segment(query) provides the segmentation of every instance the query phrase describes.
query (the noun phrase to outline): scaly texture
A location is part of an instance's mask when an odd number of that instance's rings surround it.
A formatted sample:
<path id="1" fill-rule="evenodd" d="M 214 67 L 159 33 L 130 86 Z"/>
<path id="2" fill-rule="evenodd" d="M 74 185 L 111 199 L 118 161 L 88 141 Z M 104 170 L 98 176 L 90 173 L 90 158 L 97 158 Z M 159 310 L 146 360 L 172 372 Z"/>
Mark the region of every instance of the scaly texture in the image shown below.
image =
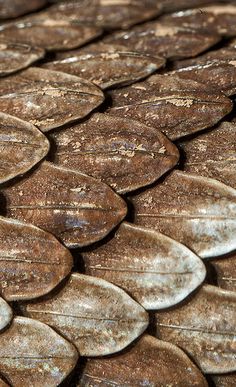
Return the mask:
<path id="1" fill-rule="evenodd" d="M 48 15 L 44 13 L 40 13 L 29 16 L 7 23 L 1 26 L 0 33 L 0 39 L 5 39 L 10 42 L 27 44 L 34 47 L 40 47 L 48 51 L 67 50 L 78 47 L 86 43 L 100 35 L 102 32 L 100 28 L 91 25 L 74 23 L 65 18 L 61 15 L 60 19 L 55 18 L 54 15 Z"/>
<path id="2" fill-rule="evenodd" d="M 103 102 L 104 96 L 101 90 L 90 82 L 81 78 L 63 73 L 49 70 L 31 67 L 31 68 L 5 78 L 0 79 L 0 111 L 14 115 L 31 123 L 37 126 L 44 132 L 84 117 Z"/>
<path id="3" fill-rule="evenodd" d="M 44 295 L 50 291 L 71 272 L 73 262 L 72 257 L 69 251 L 62 245 L 57 240 L 54 236 L 34 226 L 20 222 L 16 220 L 0 217 L 0 293 L 9 301 L 35 298 Z"/>
<path id="4" fill-rule="evenodd" d="M 43 386 L 54 387 L 60 384 L 63 380 L 73 369 L 78 359 L 78 354 L 74 346 L 63 338 L 47 325 L 35 320 L 23 317 L 15 317 L 9 328 L 0 334 L 0 373 L 15 387 L 23 387 L 28 386 L 41 387 Z"/>
<path id="5" fill-rule="evenodd" d="M 0 151 L 1 155 L 0 176 L 0 184 L 19 175 L 23 174 L 29 170 L 46 156 L 49 150 L 49 142 L 45 136 L 33 125 L 25 121 L 23 121 L 15 117 L 0 112 Z"/>
<path id="6" fill-rule="evenodd" d="M 214 260 L 211 261 L 211 263 L 215 269 L 217 281 L 218 286 L 219 286 L 224 289 L 236 292 L 236 254 L 235 252 L 231 255 L 226 257 L 222 257 L 222 259 Z"/>
<path id="7" fill-rule="evenodd" d="M 208 385 L 205 379 L 199 370 L 190 360 L 182 350 L 172 344 L 158 340 L 152 336 L 144 335 L 135 345 L 126 350 L 126 352 L 109 358 L 97 359 L 89 359 L 81 374 L 78 386 L 89 387 L 109 387 L 111 386 L 124 387 L 156 386 L 154 387 L 173 386 L 184 387 L 188 386 L 201 387 L 207 387 Z M 174 368 L 173 364 L 178 364 Z"/>
<path id="8" fill-rule="evenodd" d="M 218 127 L 207 133 L 204 133 L 189 141 L 180 143 L 180 147 L 184 152 L 185 156 L 184 171 L 207 177 L 214 178 L 231 187 L 236 189 L 236 123 L 223 122 Z"/>
<path id="9" fill-rule="evenodd" d="M 214 125 L 222 118 L 232 110 L 232 102 L 225 96 L 221 93 L 217 93 L 211 92 L 200 83 L 194 82 L 190 80 L 184 80 L 175 76 L 153 75 L 146 80 L 118 90 L 111 91 L 110 95 L 112 99 L 112 106 L 107 112 L 113 115 L 130 118 L 134 118 L 149 126 L 159 129 L 171 139 L 175 140 L 181 137 Z"/>
<path id="10" fill-rule="evenodd" d="M 53 233 L 69 247 L 75 247 L 87 245 L 99 240 L 106 236 L 116 225 L 120 223 L 125 216 L 127 210 L 125 202 L 109 187 L 105 184 L 87 175 L 71 170 L 59 167 L 47 162 L 43 162 L 35 171 L 14 185 L 3 189 L 2 192 L 6 200 L 6 215 L 10 217 L 31 223 L 48 231 Z"/>
<path id="11" fill-rule="evenodd" d="M 80 354 L 84 356 L 98 356 L 110 354 L 120 351 L 142 334 L 147 327 L 148 323 L 148 316 L 144 309 L 124 292 L 123 290 L 102 279 L 92 277 L 76 273 L 73 273 L 65 287 L 52 297 L 26 306 L 26 314 L 50 325 L 76 345 Z"/>
<path id="12" fill-rule="evenodd" d="M 74 50 L 57 54 L 56 60 L 43 64 L 43 67 L 54 70 L 61 71 L 87 79 L 103 89 L 118 86 L 122 86 L 133 83 L 150 75 L 165 64 L 164 58 L 153 56 L 132 50 L 127 50 L 127 48 L 119 45 L 100 44 L 95 43 L 84 47 L 78 50 Z"/>
<path id="13" fill-rule="evenodd" d="M 117 192 L 122 193 L 128 192 L 149 184 L 155 181 L 159 178 L 166 172 L 174 167 L 178 161 L 179 155 L 177 148 L 160 132 L 137 121 L 105 114 L 100 114 L 96 113 L 84 122 L 56 132 L 50 136 L 56 148 L 53 161 L 57 164 L 85 173 L 99 179 L 113 187 Z"/>
<path id="14" fill-rule="evenodd" d="M 127 223 L 123 222 L 112 239 L 105 244 L 87 253 L 83 253 L 87 273 L 96 277 L 100 277 L 113 283 L 123 288 L 146 309 L 160 309 L 172 306 L 183 300 L 190 293 L 202 283 L 205 277 L 205 266 L 199 258 L 184 246 L 162 234 L 156 232 L 151 229 L 140 227 Z"/>
<path id="15" fill-rule="evenodd" d="M 209 285 L 205 285 L 196 293 L 194 297 L 184 304 L 175 309 L 165 312 L 165 311 L 156 313 L 157 323 L 156 321 L 157 336 L 162 339 L 177 345 L 189 354 L 205 373 L 226 373 L 236 370 L 236 349 L 235 345 L 236 333 L 235 329 L 236 313 L 236 293 L 220 289 Z"/>
<path id="16" fill-rule="evenodd" d="M 5 76 L 22 69 L 28 66 L 34 62 L 44 57 L 44 53 L 45 53 L 43 49 L 38 47 L 32 47 L 26 44 L 9 43 L 9 42 L 0 39 L 0 76 Z"/>
<path id="17" fill-rule="evenodd" d="M 161 184 L 154 186 L 139 194 L 133 197 L 132 200 L 135 210 L 135 223 L 144 226 L 152 227 L 156 230 L 165 234 L 184 244 L 197 253 L 200 257 L 205 258 L 217 256 L 233 251 L 236 247 L 236 241 L 235 237 L 236 227 L 236 190 L 233 189 L 216 180 L 182 172 L 176 170 L 171 173 Z"/>

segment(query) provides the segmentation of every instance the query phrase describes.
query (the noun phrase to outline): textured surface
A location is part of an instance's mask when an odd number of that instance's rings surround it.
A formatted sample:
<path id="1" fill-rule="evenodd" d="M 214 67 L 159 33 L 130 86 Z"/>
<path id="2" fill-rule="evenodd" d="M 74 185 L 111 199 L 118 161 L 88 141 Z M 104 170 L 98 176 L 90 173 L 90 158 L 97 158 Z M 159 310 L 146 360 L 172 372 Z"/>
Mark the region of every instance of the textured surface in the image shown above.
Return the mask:
<path id="1" fill-rule="evenodd" d="M 179 155 L 177 148 L 160 132 L 141 123 L 136 121 L 104 114 L 95 114 L 83 123 L 53 133 L 50 137 L 53 141 L 56 150 L 53 161 L 57 164 L 82 172 L 95 177 L 112 186 L 117 192 L 122 193 L 130 191 L 149 184 L 156 180 L 169 170 L 175 166 L 178 161 Z"/>
<path id="2" fill-rule="evenodd" d="M 57 56 L 57 60 L 44 64 L 44 68 L 61 71 L 74 75 L 82 77 L 91 81 L 103 89 L 110 87 L 127 85 L 146 77 L 151 74 L 164 65 L 165 61 L 163 58 L 157 56 L 153 57 L 147 54 L 132 50 L 128 50 L 124 47 L 119 45 L 99 44 L 96 43 L 74 51 L 59 53 Z"/>
<path id="3" fill-rule="evenodd" d="M 203 5 L 210 3 L 215 3 L 215 0 L 191 0 L 191 2 L 188 0 L 177 0 L 179 1 L 173 0 L 159 0 L 158 3 L 160 3 L 162 7 L 163 11 L 168 12 L 176 11 L 185 9 L 185 8 L 202 6 Z"/>
<path id="4" fill-rule="evenodd" d="M 158 312 L 156 315 L 157 320 L 156 324 L 158 337 L 168 341 L 179 346 L 189 354 L 205 373 L 224 373 L 236 370 L 236 349 L 235 345 L 236 333 L 235 329 L 236 313 L 236 293 L 219 289 L 213 286 L 205 285 L 199 291 L 193 298 L 178 308 L 165 312 Z"/>
<path id="5" fill-rule="evenodd" d="M 5 19 L 17 17 L 26 13 L 34 11 L 40 8 L 46 4 L 48 0 L 0 0 L 0 19 Z"/>
<path id="6" fill-rule="evenodd" d="M 103 246 L 96 248 L 90 252 L 83 254 L 87 274 L 102 278 L 115 284 L 123 288 L 146 309 L 162 309 L 176 304 L 184 299 L 190 293 L 203 282 L 205 275 L 205 266 L 199 258 L 184 246 L 169 238 L 150 229 L 140 227 L 123 222 L 113 238 Z"/>
<path id="7" fill-rule="evenodd" d="M 44 157 L 47 155 L 49 148 L 49 143 L 46 137 L 35 127 L 31 124 L 9 115 L 8 114 L 0 113 L 0 151 L 1 155 L 0 176 L 0 183 L 4 182 L 28 171 Z"/>
<path id="8" fill-rule="evenodd" d="M 60 19 L 55 18 L 54 15 L 47 15 L 47 13 L 43 13 L 41 14 L 35 14 L 14 22 L 4 24 L 0 30 L 0 38 L 17 43 L 25 43 L 34 47 L 36 46 L 50 51 L 59 50 L 65 50 L 78 47 L 88 42 L 102 33 L 101 29 L 95 26 L 83 24 L 73 23 L 68 20 L 61 15 Z"/>
<path id="9" fill-rule="evenodd" d="M 169 59 L 176 59 L 192 57 L 197 55 L 206 50 L 218 42 L 221 38 L 216 34 L 210 34 L 199 31 L 198 32 L 181 26 L 173 26 L 167 23 L 154 21 L 135 27 L 131 30 L 123 32 L 116 32 L 104 38 L 104 42 L 126 45 L 127 48 L 147 53 L 154 56 L 159 55 Z"/>
<path id="10" fill-rule="evenodd" d="M 219 35 L 219 29 L 216 23 L 215 17 L 212 13 L 202 12 L 202 8 L 196 8 L 183 10 L 168 14 L 164 15 L 160 18 L 160 23 L 165 23 L 174 28 L 183 28 L 192 30 L 197 32 L 204 32 L 209 34 L 213 34 Z"/>
<path id="11" fill-rule="evenodd" d="M 147 20 L 156 16 L 160 13 L 161 7 L 156 1 L 150 0 L 145 0 L 141 1 L 137 0 L 90 0 L 88 5 L 88 0 L 81 0 L 77 2 L 69 1 L 65 1 L 51 8 L 50 13 L 59 18 L 66 16 L 70 20 L 80 22 L 86 22 L 102 27 L 106 29 L 127 28 L 137 23 Z"/>
<path id="12" fill-rule="evenodd" d="M 220 35 L 222 35 L 226 37 L 232 37 L 236 36 L 236 6 L 233 1 L 231 4 L 216 4 L 210 5 L 201 9 L 203 13 L 209 14 L 209 16 L 214 15 L 214 25 Z"/>
<path id="13" fill-rule="evenodd" d="M 112 189 L 103 183 L 89 176 L 74 171 L 59 167 L 47 162 L 43 162 L 33 173 L 13 186 L 2 190 L 6 200 L 6 208 L 7 216 L 26 221 L 53 233 L 69 247 L 74 247 L 86 245 L 94 242 L 104 237 L 114 227 L 120 222 L 126 214 L 126 204 Z"/>
<path id="14" fill-rule="evenodd" d="M 0 111 L 14 115 L 35 125 L 45 132 L 52 129 L 85 116 L 103 102 L 104 97 L 102 91 L 90 82 L 81 78 L 63 73 L 39 68 L 30 68 L 15 75 L 0 79 Z"/>
<path id="15" fill-rule="evenodd" d="M 204 133 L 189 141 L 181 143 L 180 146 L 184 153 L 185 157 L 184 170 L 188 172 L 203 176 L 214 178 L 236 189 L 236 123 L 224 122 L 212 131 L 204 134 Z"/>
<path id="16" fill-rule="evenodd" d="M 146 328 L 148 324 L 148 316 L 144 309 L 132 299 L 121 289 L 101 279 L 74 273 L 71 276 L 65 287 L 57 294 L 47 300 L 26 305 L 26 311 L 27 315 L 38 319 L 54 327 L 62 334 L 76 345 L 80 354 L 84 356 L 96 356 L 109 354 L 117 352 L 125 347 L 142 333 Z"/>
<path id="17" fill-rule="evenodd" d="M 34 62 L 44 57 L 44 50 L 41 48 L 33 47 L 29 47 L 31 46 L 25 44 L 9 43 L 6 41 L 0 41 L 0 76 L 4 76 L 22 69 L 28 66 Z"/>
<path id="18" fill-rule="evenodd" d="M 221 93 L 214 93 L 204 88 L 202 84 L 194 82 L 191 80 L 184 80 L 174 76 L 153 75 L 146 80 L 124 88 L 110 92 L 112 99 L 112 107 L 107 111 L 111 114 L 123 117 L 135 118 L 148 125 L 163 131 L 167 136 L 173 140 L 211 126 L 218 122 L 224 116 L 231 111 L 232 107 L 231 101 Z"/>
<path id="19" fill-rule="evenodd" d="M 69 274 L 73 264 L 72 257 L 67 249 L 57 241 L 55 237 L 48 233 L 34 226 L 10 219 L 0 217 L 0 293 L 9 301 L 15 300 L 36 298 L 45 294 L 51 290 L 65 277 Z"/>
<path id="20" fill-rule="evenodd" d="M 20 387 L 31 386 L 40 387 L 44 386 L 53 387 L 60 384 L 63 380 L 72 370 L 76 364 L 78 357 L 77 351 L 73 345 L 60 336 L 52 329 L 45 324 L 38 321 L 22 317 L 15 317 L 10 327 L 0 335 L 0 373 L 15 387 Z"/>
<path id="21" fill-rule="evenodd" d="M 212 91 L 217 92 L 222 92 L 227 95 L 234 95 L 236 92 L 236 49 L 232 47 L 228 47 L 208 52 L 207 53 L 192 59 L 177 61 L 174 65 L 175 70 L 167 73 L 172 76 L 177 76 L 184 79 L 192 79 L 190 80 L 201 82 Z"/>
<path id="22" fill-rule="evenodd" d="M 109 387 L 111 386 L 124 387 L 156 386 L 154 387 L 173 386 L 184 387 L 188 386 L 205 387 L 208 385 L 203 376 L 198 369 L 180 349 L 169 343 L 158 340 L 151 336 L 145 335 L 132 347 L 128 349 L 125 353 L 110 358 L 98 359 L 90 359 L 87 363 L 82 373 L 78 386 L 89 387 Z M 177 367 L 172 367 L 174 363 Z"/>
<path id="23" fill-rule="evenodd" d="M 215 384 L 215 387 L 235 387 L 236 383 L 236 373 L 231 373 L 233 374 L 219 375 L 212 375 L 212 378 Z"/>
<path id="24" fill-rule="evenodd" d="M 236 227 L 236 190 L 233 189 L 215 180 L 178 171 L 174 171 L 160 184 L 155 186 L 132 198 L 135 209 L 135 223 L 145 226 L 151 227 L 177 240 L 190 248 L 203 258 L 218 256 L 233 251 L 236 247 L 236 241 L 235 237 Z"/>
<path id="25" fill-rule="evenodd" d="M 211 263 L 213 266 L 216 272 L 217 284 L 222 288 L 228 290 L 235 291 L 236 293 L 236 253 L 232 253 L 229 257 L 223 257 L 223 259 L 213 260 Z"/>
<path id="26" fill-rule="evenodd" d="M 209 90 L 213 89 L 216 92 L 222 92 L 226 95 L 232 95 L 236 93 L 236 50 L 229 49 L 223 49 L 211 52 L 196 58 L 189 60 L 185 60 L 177 62 L 175 66 L 180 68 L 171 72 L 167 73 L 172 76 L 177 76 L 184 79 L 193 79 L 191 80 L 204 83 L 205 87 L 208 86 Z"/>
<path id="27" fill-rule="evenodd" d="M 165 15 L 160 19 L 161 23 L 167 23 L 171 26 L 175 27 L 186 28 L 194 30 L 197 32 L 204 32 L 212 34 L 217 34 L 228 37 L 234 37 L 236 34 L 235 21 L 236 23 L 236 6 L 232 4 L 216 4 L 218 3 L 205 7 L 190 9 L 183 11 L 177 12 L 169 15 Z"/>
<path id="28" fill-rule="evenodd" d="M 13 316 L 13 312 L 11 308 L 6 302 L 3 298 L 0 297 L 0 331 L 3 329 L 10 323 Z"/>

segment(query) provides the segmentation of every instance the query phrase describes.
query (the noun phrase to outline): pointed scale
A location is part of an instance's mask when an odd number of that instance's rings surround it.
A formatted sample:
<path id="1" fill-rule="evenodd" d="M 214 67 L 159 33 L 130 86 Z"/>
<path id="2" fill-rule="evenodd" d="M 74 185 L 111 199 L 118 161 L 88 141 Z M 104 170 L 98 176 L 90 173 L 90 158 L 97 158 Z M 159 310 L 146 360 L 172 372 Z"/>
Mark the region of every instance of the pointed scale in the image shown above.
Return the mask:
<path id="1" fill-rule="evenodd" d="M 127 50 L 127 48 L 119 45 L 100 44 L 95 43 L 80 49 L 67 52 L 59 53 L 54 61 L 43 64 L 43 67 L 53 70 L 61 71 L 87 79 L 103 89 L 114 87 L 127 85 L 135 82 L 150 75 L 165 64 L 164 58 L 153 56 L 133 50 Z"/>
<path id="2" fill-rule="evenodd" d="M 205 285 L 190 299 L 177 308 L 170 310 L 156 313 L 156 326 L 158 338 L 169 341 L 173 344 L 177 345 L 185 351 L 205 373 L 226 373 L 236 370 L 236 330 L 235 326 L 236 316 L 236 293 L 220 289 L 217 287 Z"/>
<path id="3" fill-rule="evenodd" d="M 9 42 L 0 40 L 0 76 L 4 76 L 22 69 L 28 66 L 34 62 L 44 57 L 44 53 L 45 53 L 43 49 L 38 47 L 32 47 L 26 44 L 9 43 Z"/>
<path id="4" fill-rule="evenodd" d="M 11 321 L 13 316 L 13 313 L 11 308 L 4 299 L 0 297 L 0 331 L 4 329 Z M 1 332 L 0 334 L 1 336 Z"/>
<path id="5" fill-rule="evenodd" d="M 220 36 L 217 34 L 208 33 L 203 31 L 198 31 L 182 26 L 167 24 L 169 23 L 161 22 L 155 20 L 141 25 L 136 26 L 129 30 L 120 32 L 121 31 L 115 32 L 103 38 L 103 42 L 111 44 L 120 44 L 125 46 L 130 49 L 146 53 L 153 56 L 158 55 L 170 60 L 193 57 L 208 49 L 220 41 Z"/>
<path id="6" fill-rule="evenodd" d="M 74 368 L 78 359 L 78 354 L 74 346 L 62 337 L 47 325 L 35 320 L 23 317 L 15 317 L 9 328 L 0 334 L 0 373 L 15 387 L 23 387 L 27 386 L 42 387 L 42 386 L 53 387 L 58 386 Z"/>
<path id="7" fill-rule="evenodd" d="M 84 174 L 71 170 L 59 167 L 47 162 L 43 162 L 35 171 L 17 183 L 2 190 L 2 193 L 6 200 L 6 215 L 13 218 L 29 222 L 45 230 L 53 233 L 69 247 L 75 247 L 87 245 L 99 240 L 106 236 L 116 225 L 120 223 L 125 216 L 127 211 L 125 202 L 112 189 L 102 182 Z"/>
<path id="8" fill-rule="evenodd" d="M 194 251 L 202 258 L 214 257 L 225 254 L 232 251 L 236 248 L 236 190 L 233 189 L 216 180 L 186 173 L 175 170 L 161 183 L 156 185 L 133 197 L 132 201 L 135 211 L 135 223 L 141 226 L 151 227 L 160 232 L 184 244 Z"/>
<path id="9" fill-rule="evenodd" d="M 159 129 L 171 139 L 175 140 L 181 137 L 214 125 L 227 114 L 232 110 L 232 102 L 227 97 L 220 93 L 215 93 L 211 92 L 200 83 L 194 82 L 190 80 L 184 80 L 175 76 L 153 75 L 146 80 L 117 90 L 110 91 L 110 95 L 112 99 L 112 106 L 107 112 L 113 115 L 136 119 L 147 125 Z"/>
<path id="10" fill-rule="evenodd" d="M 220 287 L 227 290 L 234 291 L 236 292 L 236 252 L 235 252 L 230 255 L 231 256 L 222 257 L 222 259 L 214 260 L 210 261 L 215 270 L 217 283 Z"/>
<path id="11" fill-rule="evenodd" d="M 27 44 L 34 47 L 40 47 L 48 51 L 67 50 L 79 47 L 80 46 L 99 36 L 103 32 L 99 27 L 82 23 L 74 23 L 65 18 L 64 18 L 62 14 L 60 19 L 55 18 L 53 14 L 48 15 L 46 11 L 41 13 L 36 13 L 26 17 L 2 25 L 0 29 L 0 39 L 5 39 L 9 42 L 16 43 Z"/>
<path id="12" fill-rule="evenodd" d="M 0 184 L 19 175 L 23 174 L 29 170 L 46 156 L 49 150 L 49 142 L 45 136 L 33 125 L 17 118 L 0 112 L 0 151 L 1 155 L 0 174 Z"/>
<path id="13" fill-rule="evenodd" d="M 207 387 L 208 385 L 204 377 L 199 370 L 191 361 L 183 351 L 174 345 L 157 339 L 148 335 L 143 335 L 136 344 L 129 348 L 123 353 L 110 357 L 98 359 L 89 359 L 82 372 L 77 386 L 104 387 L 116 386 L 117 387 L 136 387 L 145 386 L 149 387 L 153 386 L 157 387 L 170 386 L 187 387 L 185 386 L 202 387 Z M 173 367 L 173 364 L 178 364 L 178 367 Z"/>
<path id="14" fill-rule="evenodd" d="M 82 356 L 98 356 L 110 354 L 117 352 L 123 349 L 144 332 L 148 325 L 148 316 L 144 309 L 121 289 L 102 279 L 75 273 L 71 275 L 68 282 L 58 293 L 43 301 L 26 304 L 26 315 L 37 319 L 53 327 L 66 338 L 73 342 Z"/>
<path id="15" fill-rule="evenodd" d="M 179 155 L 177 148 L 160 132 L 137 121 L 129 119 L 117 117 L 110 115 L 97 113 L 84 122 L 53 133 L 50 136 L 56 148 L 53 161 L 57 164 L 85 173 L 99 179 L 113 187 L 117 192 L 122 193 L 128 192 L 149 184 L 155 181 L 159 178 L 166 172 L 174 167 L 178 161 Z"/>
<path id="16" fill-rule="evenodd" d="M 102 91 L 90 82 L 78 77 L 55 71 L 31 67 L 31 68 L 5 78 L 0 79 L 0 111 L 7 113 L 28 121 L 38 127 L 44 132 L 84 117 L 103 102 L 104 97 Z"/>
<path id="17" fill-rule="evenodd" d="M 160 309 L 172 306 L 183 300 L 190 293 L 204 281 L 206 271 L 204 264 L 197 256 L 184 246 L 160 233 L 156 232 L 151 229 L 140 227 L 124 222 L 123 222 L 113 238 L 105 244 L 88 252 L 83 253 L 85 263 L 86 273 L 109 281 L 123 288 L 146 309 Z"/>
<path id="18" fill-rule="evenodd" d="M 0 217 L 0 292 L 6 300 L 10 301 L 35 298 L 46 294 L 50 291 L 70 273 L 73 264 L 73 260 L 69 251 L 62 245 L 57 240 L 54 236 L 34 226 L 12 219 Z"/>
<path id="19" fill-rule="evenodd" d="M 47 0 L 9 0 L 1 0 L 0 13 L 0 19 L 5 19 L 14 18 L 30 12 L 35 11 L 40 8 L 47 4 Z"/>
<path id="20" fill-rule="evenodd" d="M 150 0 L 144 0 L 140 1 L 134 0 L 90 0 L 89 2 L 86 0 L 81 0 L 76 2 L 68 0 L 57 4 L 49 9 L 48 14 L 51 15 L 51 14 L 59 19 L 65 17 L 72 21 L 82 23 L 87 23 L 107 29 L 119 29 L 123 28 L 125 29 L 135 24 L 143 22 L 154 17 L 158 16 L 162 8 L 156 1 Z"/>
<path id="21" fill-rule="evenodd" d="M 236 51 L 235 47 L 224 47 L 220 49 L 208 52 L 202 55 L 192 59 L 183 60 L 175 62 L 173 71 L 167 72 L 171 76 L 177 76 L 183 79 L 190 79 L 194 81 L 201 82 L 213 92 L 222 92 L 228 96 L 236 94 Z"/>
<path id="22" fill-rule="evenodd" d="M 203 176 L 214 178 L 231 187 L 236 189 L 236 123 L 224 122 L 208 133 L 204 133 L 193 139 L 179 144 L 185 155 L 184 171 Z"/>

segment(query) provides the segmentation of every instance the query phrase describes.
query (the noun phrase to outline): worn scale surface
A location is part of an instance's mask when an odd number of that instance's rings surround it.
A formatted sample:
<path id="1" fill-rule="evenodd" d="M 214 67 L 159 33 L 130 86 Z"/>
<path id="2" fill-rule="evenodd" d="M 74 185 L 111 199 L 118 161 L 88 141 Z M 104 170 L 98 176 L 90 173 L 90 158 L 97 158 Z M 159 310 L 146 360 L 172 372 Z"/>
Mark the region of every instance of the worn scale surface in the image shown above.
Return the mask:
<path id="1" fill-rule="evenodd" d="M 65 16 L 70 20 L 80 22 L 86 22 L 107 29 L 127 28 L 133 25 L 157 16 L 160 12 L 162 7 L 156 1 L 150 0 L 145 0 L 141 1 L 135 0 L 90 0 L 88 5 L 88 0 L 81 0 L 77 2 L 68 0 L 70 1 L 64 1 L 60 4 L 56 5 L 49 10 L 49 14 L 52 14 L 60 19 Z"/>
<path id="2" fill-rule="evenodd" d="M 235 341 L 236 297 L 236 293 L 220 289 L 216 287 L 208 285 L 204 285 L 195 295 L 193 298 L 178 308 L 168 311 L 158 312 L 156 315 L 157 320 L 156 324 L 157 332 L 157 337 L 175 344 L 179 346 L 191 356 L 204 372 L 209 373 L 224 373 L 236 371 L 236 363 L 235 359 L 236 353 Z"/>
<path id="3" fill-rule="evenodd" d="M 194 139 L 179 144 L 185 155 L 184 171 L 191 173 L 216 179 L 229 186 L 236 189 L 236 123 L 223 122 L 212 131 L 200 135 Z"/>
<path id="4" fill-rule="evenodd" d="M 0 217 L 0 293 L 9 301 L 35 298 L 43 295 L 47 293 L 51 290 L 70 273 L 73 263 L 71 254 L 64 246 L 60 244 L 54 236 L 32 225 L 23 223 L 16 220 Z"/>
<path id="5" fill-rule="evenodd" d="M 172 306 L 183 300 L 190 293 L 201 284 L 205 277 L 205 266 L 199 258 L 184 246 L 169 238 L 164 235 L 147 228 L 135 226 L 129 223 L 123 222 L 113 238 L 103 246 L 96 248 L 90 252 L 82 254 L 85 260 L 86 272 L 91 275 L 103 278 L 123 288 L 146 309 L 160 309 Z"/>
<path id="6" fill-rule="evenodd" d="M 235 252 L 230 255 L 231 256 L 223 257 L 223 259 L 213 260 L 211 263 L 216 271 L 217 283 L 220 287 L 227 290 L 236 291 L 236 254 Z"/>
<path id="7" fill-rule="evenodd" d="M 74 346 L 57 333 L 47 325 L 35 320 L 23 317 L 15 317 L 11 325 L 0 336 L 0 371 L 13 386 L 20 387 L 31 386 L 40 387 L 44 385 L 52 387 L 60 384 L 63 380 L 73 369 L 78 359 L 78 354 Z"/>
<path id="8" fill-rule="evenodd" d="M 84 117 L 103 102 L 104 97 L 102 91 L 90 82 L 81 78 L 56 71 L 31 67 L 19 73 L 0 79 L 0 111 L 14 115 L 35 125 L 45 132 L 49 130 Z"/>
<path id="9" fill-rule="evenodd" d="M 70 22 L 70 21 L 61 15 L 60 19 L 55 18 L 54 15 L 47 15 L 43 14 L 33 14 L 32 16 L 28 16 L 13 22 L 6 23 L 0 27 L 0 38 L 5 39 L 10 42 L 27 44 L 33 46 L 40 47 L 49 51 L 72 49 L 80 46 L 99 36 L 102 32 L 102 30 L 95 26 Z"/>
<path id="10" fill-rule="evenodd" d="M 171 387 L 197 386 L 232 387 L 236 384 L 235 312 L 236 190 L 235 170 L 236 4 L 227 0 L 143 0 L 0 0 L 0 231 L 0 386 L 23 387 L 61 386 L 98 387 Z M 79 359 L 79 354 L 90 358 Z"/>
<path id="11" fill-rule="evenodd" d="M 84 122 L 56 132 L 50 135 L 56 149 L 54 155 L 53 162 L 65 167 L 80 171 L 99 179 L 113 187 L 117 192 L 122 193 L 131 191 L 154 182 L 166 172 L 174 167 L 178 161 L 179 155 L 177 148 L 160 132 L 153 128 L 148 127 L 140 122 L 110 115 L 96 113 Z"/>
<path id="12" fill-rule="evenodd" d="M 126 386 L 138 387 L 143 385 L 159 387 L 170 385 L 175 385 L 181 387 L 185 387 L 189 385 L 197 387 L 204 387 L 208 386 L 207 382 L 194 364 L 190 360 L 183 351 L 174 345 L 157 339 L 148 335 L 144 335 L 134 346 L 130 348 L 123 354 L 119 354 L 115 357 L 108 357 L 101 359 L 89 359 L 82 373 L 78 386 L 102 386 L 106 387 L 114 385 L 120 387 Z M 173 367 L 173 364 L 178 364 L 178 367 Z"/>
<path id="13" fill-rule="evenodd" d="M 44 57 L 45 52 L 42 48 L 36 47 L 32 47 L 26 44 L 9 43 L 9 42 L 0 39 L 0 76 L 4 76 L 22 69 L 28 66 L 34 62 Z"/>
<path id="14" fill-rule="evenodd" d="M 167 73 L 172 76 L 177 76 L 184 79 L 192 79 L 190 80 L 201 82 L 212 91 L 218 92 L 222 92 L 226 95 L 234 95 L 236 92 L 236 49 L 233 47 L 227 47 L 208 52 L 195 58 L 186 60 L 176 61 L 173 66 L 174 70 Z"/>
<path id="15" fill-rule="evenodd" d="M 236 248 L 235 231 L 236 233 L 236 190 L 235 190 L 216 180 L 175 170 L 165 178 L 164 182 L 150 188 L 132 198 L 135 211 L 135 223 L 144 226 L 152 227 L 156 230 L 169 236 L 184 244 L 190 248 L 203 258 L 207 258 L 222 255 L 232 251 Z"/>
<path id="16" fill-rule="evenodd" d="M 122 86 L 133 83 L 150 75 L 165 64 L 164 58 L 156 56 L 152 56 L 144 53 L 133 50 L 127 50 L 127 48 L 121 45 L 93 43 L 78 50 L 75 50 L 58 53 L 55 61 L 49 62 L 43 65 L 44 68 L 61 71 L 87 79 L 104 89 L 117 86 Z"/>
<path id="17" fill-rule="evenodd" d="M 24 221 L 29 222 L 45 230 L 53 233 L 69 247 L 75 247 L 87 245 L 101 239 L 109 233 L 125 216 L 127 211 L 125 202 L 112 189 L 102 182 L 84 174 L 57 166 L 47 162 L 43 162 L 34 172 L 14 185 L 4 188 L 2 192 L 6 200 L 6 212 L 7 216 Z"/>
<path id="18" fill-rule="evenodd" d="M 214 34 L 218 34 L 227 37 L 234 37 L 236 34 L 235 21 L 236 23 L 236 6 L 232 3 L 230 4 L 220 4 L 220 3 L 199 8 L 190 9 L 183 11 L 174 13 L 169 15 L 165 15 L 160 19 L 162 23 L 167 23 L 171 26 L 178 26 L 196 30 L 197 31 L 204 32 Z"/>
<path id="19" fill-rule="evenodd" d="M 19 175 L 23 174 L 29 170 L 46 156 L 49 150 L 49 142 L 45 136 L 33 125 L 17 118 L 0 112 L 0 151 L 1 155 L 0 174 L 0 184 Z"/>
<path id="20" fill-rule="evenodd" d="M 98 356 L 110 354 L 120 351 L 137 338 L 140 334 L 144 332 L 148 324 L 148 315 L 142 307 L 131 298 L 121 289 L 102 279 L 75 273 L 70 277 L 68 282 L 63 289 L 53 297 L 43 301 L 26 305 L 26 314 L 50 325 L 76 345 L 80 354 L 84 356 Z"/>
<path id="21" fill-rule="evenodd" d="M 149 126 L 155 127 L 160 130 L 171 139 L 175 140 L 181 137 L 198 131 L 211 126 L 215 124 L 228 113 L 232 110 L 232 102 L 225 96 L 221 93 L 217 93 L 211 92 L 200 83 L 194 82 L 190 80 L 184 80 L 175 76 L 153 75 L 146 80 L 124 88 L 110 92 L 112 99 L 112 106 L 107 113 L 123 117 L 128 117 L 137 119 Z"/>
<path id="22" fill-rule="evenodd" d="M 154 21 L 132 28 L 134 29 L 123 32 L 116 32 L 107 36 L 103 40 L 104 42 L 112 44 L 112 43 L 124 45 L 128 48 L 147 53 L 154 56 L 159 55 L 171 60 L 192 57 L 198 55 L 217 43 L 220 39 L 220 35 L 195 30 L 181 26 L 174 26 L 168 23 Z"/>

